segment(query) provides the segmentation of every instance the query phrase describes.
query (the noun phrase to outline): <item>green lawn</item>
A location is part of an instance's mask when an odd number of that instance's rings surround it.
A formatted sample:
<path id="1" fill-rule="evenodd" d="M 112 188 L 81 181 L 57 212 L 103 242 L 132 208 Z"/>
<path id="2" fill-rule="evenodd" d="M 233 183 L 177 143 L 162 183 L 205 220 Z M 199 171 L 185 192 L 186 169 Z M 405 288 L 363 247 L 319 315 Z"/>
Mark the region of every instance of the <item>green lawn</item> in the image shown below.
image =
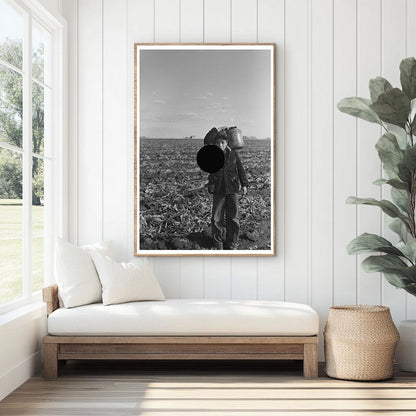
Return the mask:
<path id="1" fill-rule="evenodd" d="M 0 199 L 0 304 L 19 298 L 22 294 L 23 256 L 23 243 L 22 239 L 23 231 L 23 213 L 22 200 L 16 199 Z M 43 206 L 32 206 L 32 278 L 33 292 L 41 289 L 43 285 L 43 275 L 44 271 L 43 260 Z"/>

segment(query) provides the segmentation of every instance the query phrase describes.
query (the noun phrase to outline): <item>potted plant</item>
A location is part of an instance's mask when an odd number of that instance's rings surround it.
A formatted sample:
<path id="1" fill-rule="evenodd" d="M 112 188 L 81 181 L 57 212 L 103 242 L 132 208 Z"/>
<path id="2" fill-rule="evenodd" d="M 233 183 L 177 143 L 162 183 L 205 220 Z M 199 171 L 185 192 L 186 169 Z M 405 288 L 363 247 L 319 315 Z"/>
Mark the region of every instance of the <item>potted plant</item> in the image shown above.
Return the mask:
<path id="1" fill-rule="evenodd" d="M 383 132 L 375 146 L 383 167 L 385 178 L 378 179 L 373 183 L 378 186 L 390 186 L 392 200 L 352 197 L 347 198 L 347 203 L 368 205 L 378 207 L 389 217 L 389 227 L 398 237 L 398 242 L 394 244 L 383 237 L 375 234 L 364 233 L 350 242 L 347 248 L 348 254 L 373 253 L 362 262 L 363 269 L 368 272 L 381 272 L 389 283 L 416 296 L 416 222 L 415 217 L 416 195 L 416 58 L 403 59 L 400 64 L 400 76 L 401 88 L 394 88 L 385 78 L 379 77 L 369 80 L 370 98 L 349 97 L 340 101 L 337 106 L 340 111 L 382 126 Z M 399 327 L 402 339 L 396 355 L 400 368 L 404 370 L 416 371 L 416 321 L 403 321 Z"/>

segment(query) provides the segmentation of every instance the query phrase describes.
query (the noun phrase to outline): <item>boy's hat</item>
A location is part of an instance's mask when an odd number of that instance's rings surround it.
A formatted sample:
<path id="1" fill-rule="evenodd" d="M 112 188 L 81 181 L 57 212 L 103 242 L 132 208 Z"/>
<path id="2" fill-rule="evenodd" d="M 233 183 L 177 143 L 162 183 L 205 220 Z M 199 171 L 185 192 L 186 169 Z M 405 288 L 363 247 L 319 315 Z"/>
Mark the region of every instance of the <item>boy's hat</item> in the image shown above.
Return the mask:
<path id="1" fill-rule="evenodd" d="M 216 137 L 218 133 L 218 129 L 215 127 L 213 127 L 206 135 L 204 139 L 204 145 L 215 144 Z"/>

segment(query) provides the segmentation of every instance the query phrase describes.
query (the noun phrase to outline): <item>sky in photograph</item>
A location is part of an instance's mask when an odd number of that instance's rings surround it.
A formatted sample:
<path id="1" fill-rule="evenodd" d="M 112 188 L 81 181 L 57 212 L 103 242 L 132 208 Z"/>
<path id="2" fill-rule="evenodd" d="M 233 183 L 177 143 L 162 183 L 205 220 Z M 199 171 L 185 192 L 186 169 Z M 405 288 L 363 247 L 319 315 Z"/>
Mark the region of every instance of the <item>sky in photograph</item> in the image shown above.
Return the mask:
<path id="1" fill-rule="evenodd" d="M 245 136 L 255 136 L 259 138 L 271 137 L 270 106 L 272 90 L 270 79 L 270 52 L 266 50 L 141 50 L 140 55 L 140 135 L 151 138 L 177 138 L 194 136 L 203 138 L 212 127 L 233 126 L 240 128 Z"/>

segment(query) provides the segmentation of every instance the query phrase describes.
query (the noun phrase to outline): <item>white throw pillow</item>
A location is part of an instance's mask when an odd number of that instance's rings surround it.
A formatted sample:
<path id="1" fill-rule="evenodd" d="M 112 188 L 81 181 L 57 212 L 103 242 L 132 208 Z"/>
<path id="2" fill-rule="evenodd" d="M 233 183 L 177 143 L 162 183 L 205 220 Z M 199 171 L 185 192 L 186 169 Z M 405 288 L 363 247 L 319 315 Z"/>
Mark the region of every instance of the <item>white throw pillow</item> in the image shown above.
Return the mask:
<path id="1" fill-rule="evenodd" d="M 100 241 L 96 243 L 82 246 L 80 248 L 86 251 L 91 254 L 93 252 L 98 252 L 104 255 L 104 256 L 108 256 L 112 259 L 115 259 L 113 244 L 114 243 L 111 240 L 107 241 Z"/>
<path id="2" fill-rule="evenodd" d="M 101 252 L 109 256 L 113 253 L 112 242 L 101 242 L 79 248 L 58 238 L 56 245 L 55 254 L 55 276 L 59 294 L 62 299 L 64 306 L 68 308 L 99 302 L 101 302 L 101 294 L 102 288 L 93 262 L 90 253 L 95 252 Z"/>
<path id="3" fill-rule="evenodd" d="M 144 262 L 140 265 L 136 265 L 131 263 L 119 263 L 113 260 L 109 256 L 105 256 L 95 251 L 91 255 L 98 273 L 102 288 L 102 294 L 103 304 L 106 305 L 137 301 L 150 300 L 165 300 L 165 297 L 161 289 L 156 277 L 148 264 Z"/>

